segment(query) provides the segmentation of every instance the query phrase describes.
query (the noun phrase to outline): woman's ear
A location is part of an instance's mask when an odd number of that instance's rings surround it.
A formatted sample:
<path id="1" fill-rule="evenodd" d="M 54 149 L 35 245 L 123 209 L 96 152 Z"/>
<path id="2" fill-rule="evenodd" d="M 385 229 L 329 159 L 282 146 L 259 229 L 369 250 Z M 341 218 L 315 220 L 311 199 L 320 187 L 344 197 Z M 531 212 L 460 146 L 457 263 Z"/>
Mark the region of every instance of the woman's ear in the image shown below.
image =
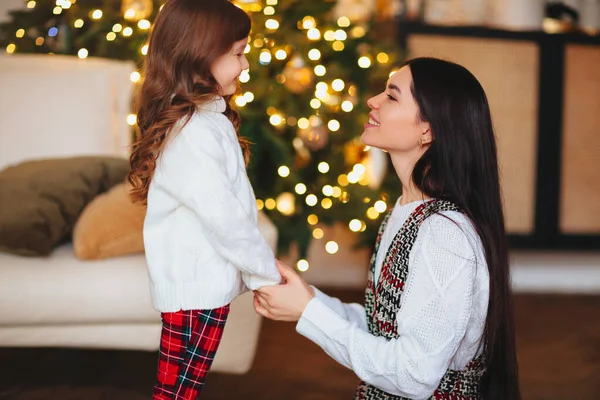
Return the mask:
<path id="1" fill-rule="evenodd" d="M 422 126 L 422 130 L 423 128 L 421 135 L 420 142 L 422 146 L 431 144 L 433 140 L 433 137 L 429 123 L 423 123 Z"/>

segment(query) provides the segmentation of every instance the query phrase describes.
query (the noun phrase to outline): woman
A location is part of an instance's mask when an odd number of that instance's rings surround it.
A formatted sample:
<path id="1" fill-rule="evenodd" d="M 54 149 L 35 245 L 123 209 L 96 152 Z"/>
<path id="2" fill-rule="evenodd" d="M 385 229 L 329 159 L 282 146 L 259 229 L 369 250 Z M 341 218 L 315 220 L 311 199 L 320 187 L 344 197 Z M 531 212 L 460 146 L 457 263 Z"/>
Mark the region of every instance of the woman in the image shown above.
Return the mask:
<path id="1" fill-rule="evenodd" d="M 364 144 L 387 150 L 402 185 L 402 195 L 381 225 L 369 271 L 365 305 L 345 304 L 309 286 L 289 266 L 277 265 L 287 283 L 255 291 L 255 309 L 259 314 L 275 320 L 298 321 L 297 331 L 319 345 L 333 358 L 355 372 L 361 380 L 355 399 L 521 399 L 518 385 L 507 249 L 499 181 L 496 148 L 488 102 L 483 89 L 475 77 L 462 66 L 433 58 L 418 58 L 410 61 L 390 78 L 384 92 L 367 101 L 371 111 L 361 139 Z"/>

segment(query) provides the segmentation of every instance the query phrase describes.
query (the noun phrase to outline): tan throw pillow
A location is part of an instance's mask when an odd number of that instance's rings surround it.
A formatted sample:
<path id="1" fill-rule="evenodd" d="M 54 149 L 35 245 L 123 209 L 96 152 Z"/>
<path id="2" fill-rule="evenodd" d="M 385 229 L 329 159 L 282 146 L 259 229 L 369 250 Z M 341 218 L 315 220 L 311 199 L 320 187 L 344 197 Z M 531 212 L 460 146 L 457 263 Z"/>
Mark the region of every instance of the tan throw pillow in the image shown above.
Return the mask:
<path id="1" fill-rule="evenodd" d="M 128 194 L 131 188 L 128 183 L 122 183 L 114 187 L 106 193 L 98 196 L 90 203 L 85 208 L 74 228 L 73 237 L 73 246 L 76 257 L 83 260 L 101 259 L 128 254 L 143 253 L 144 249 L 143 240 L 143 225 L 146 209 L 143 205 L 131 201 Z"/>

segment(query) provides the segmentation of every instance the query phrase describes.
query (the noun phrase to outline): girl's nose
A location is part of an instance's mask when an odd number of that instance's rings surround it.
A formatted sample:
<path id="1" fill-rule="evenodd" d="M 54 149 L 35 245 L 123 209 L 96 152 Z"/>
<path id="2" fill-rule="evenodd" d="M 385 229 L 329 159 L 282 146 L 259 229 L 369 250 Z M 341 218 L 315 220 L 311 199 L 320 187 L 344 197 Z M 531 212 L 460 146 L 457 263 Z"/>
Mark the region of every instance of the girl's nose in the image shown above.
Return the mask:
<path id="1" fill-rule="evenodd" d="M 372 109 L 378 109 L 379 107 L 379 100 L 378 102 L 379 95 L 377 96 L 371 97 L 367 102 L 367 106 Z"/>

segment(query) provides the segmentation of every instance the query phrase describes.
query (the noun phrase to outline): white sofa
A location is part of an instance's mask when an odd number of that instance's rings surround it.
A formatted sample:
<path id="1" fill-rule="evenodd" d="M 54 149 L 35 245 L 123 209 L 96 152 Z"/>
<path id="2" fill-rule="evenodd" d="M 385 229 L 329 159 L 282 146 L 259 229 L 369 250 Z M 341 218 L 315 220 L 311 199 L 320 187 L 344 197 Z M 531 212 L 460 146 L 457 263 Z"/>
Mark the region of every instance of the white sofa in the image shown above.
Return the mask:
<path id="1" fill-rule="evenodd" d="M 151 307 L 145 259 L 141 254 L 96 261 L 80 261 L 74 256 L 71 245 L 63 245 L 55 250 L 49 258 L 22 257 L 0 252 L 0 347 L 51 347 L 122 349 L 154 351 L 158 349 L 161 324 L 159 314 Z M 79 60 L 73 57 L 38 55 L 5 55 L 0 57 L 0 168 L 28 159 L 94 154 L 126 156 L 131 134 L 126 121 L 130 106 L 132 84 L 128 78 L 134 67 L 132 63 L 98 59 Z M 246 293 L 233 302 L 222 342 L 213 365 L 213 372 L 244 373 L 250 368 L 255 352 L 262 319 L 252 310 L 252 293 Z M 263 214 L 259 214 L 259 225 L 270 246 L 275 250 L 277 239 L 277 229 Z"/>

